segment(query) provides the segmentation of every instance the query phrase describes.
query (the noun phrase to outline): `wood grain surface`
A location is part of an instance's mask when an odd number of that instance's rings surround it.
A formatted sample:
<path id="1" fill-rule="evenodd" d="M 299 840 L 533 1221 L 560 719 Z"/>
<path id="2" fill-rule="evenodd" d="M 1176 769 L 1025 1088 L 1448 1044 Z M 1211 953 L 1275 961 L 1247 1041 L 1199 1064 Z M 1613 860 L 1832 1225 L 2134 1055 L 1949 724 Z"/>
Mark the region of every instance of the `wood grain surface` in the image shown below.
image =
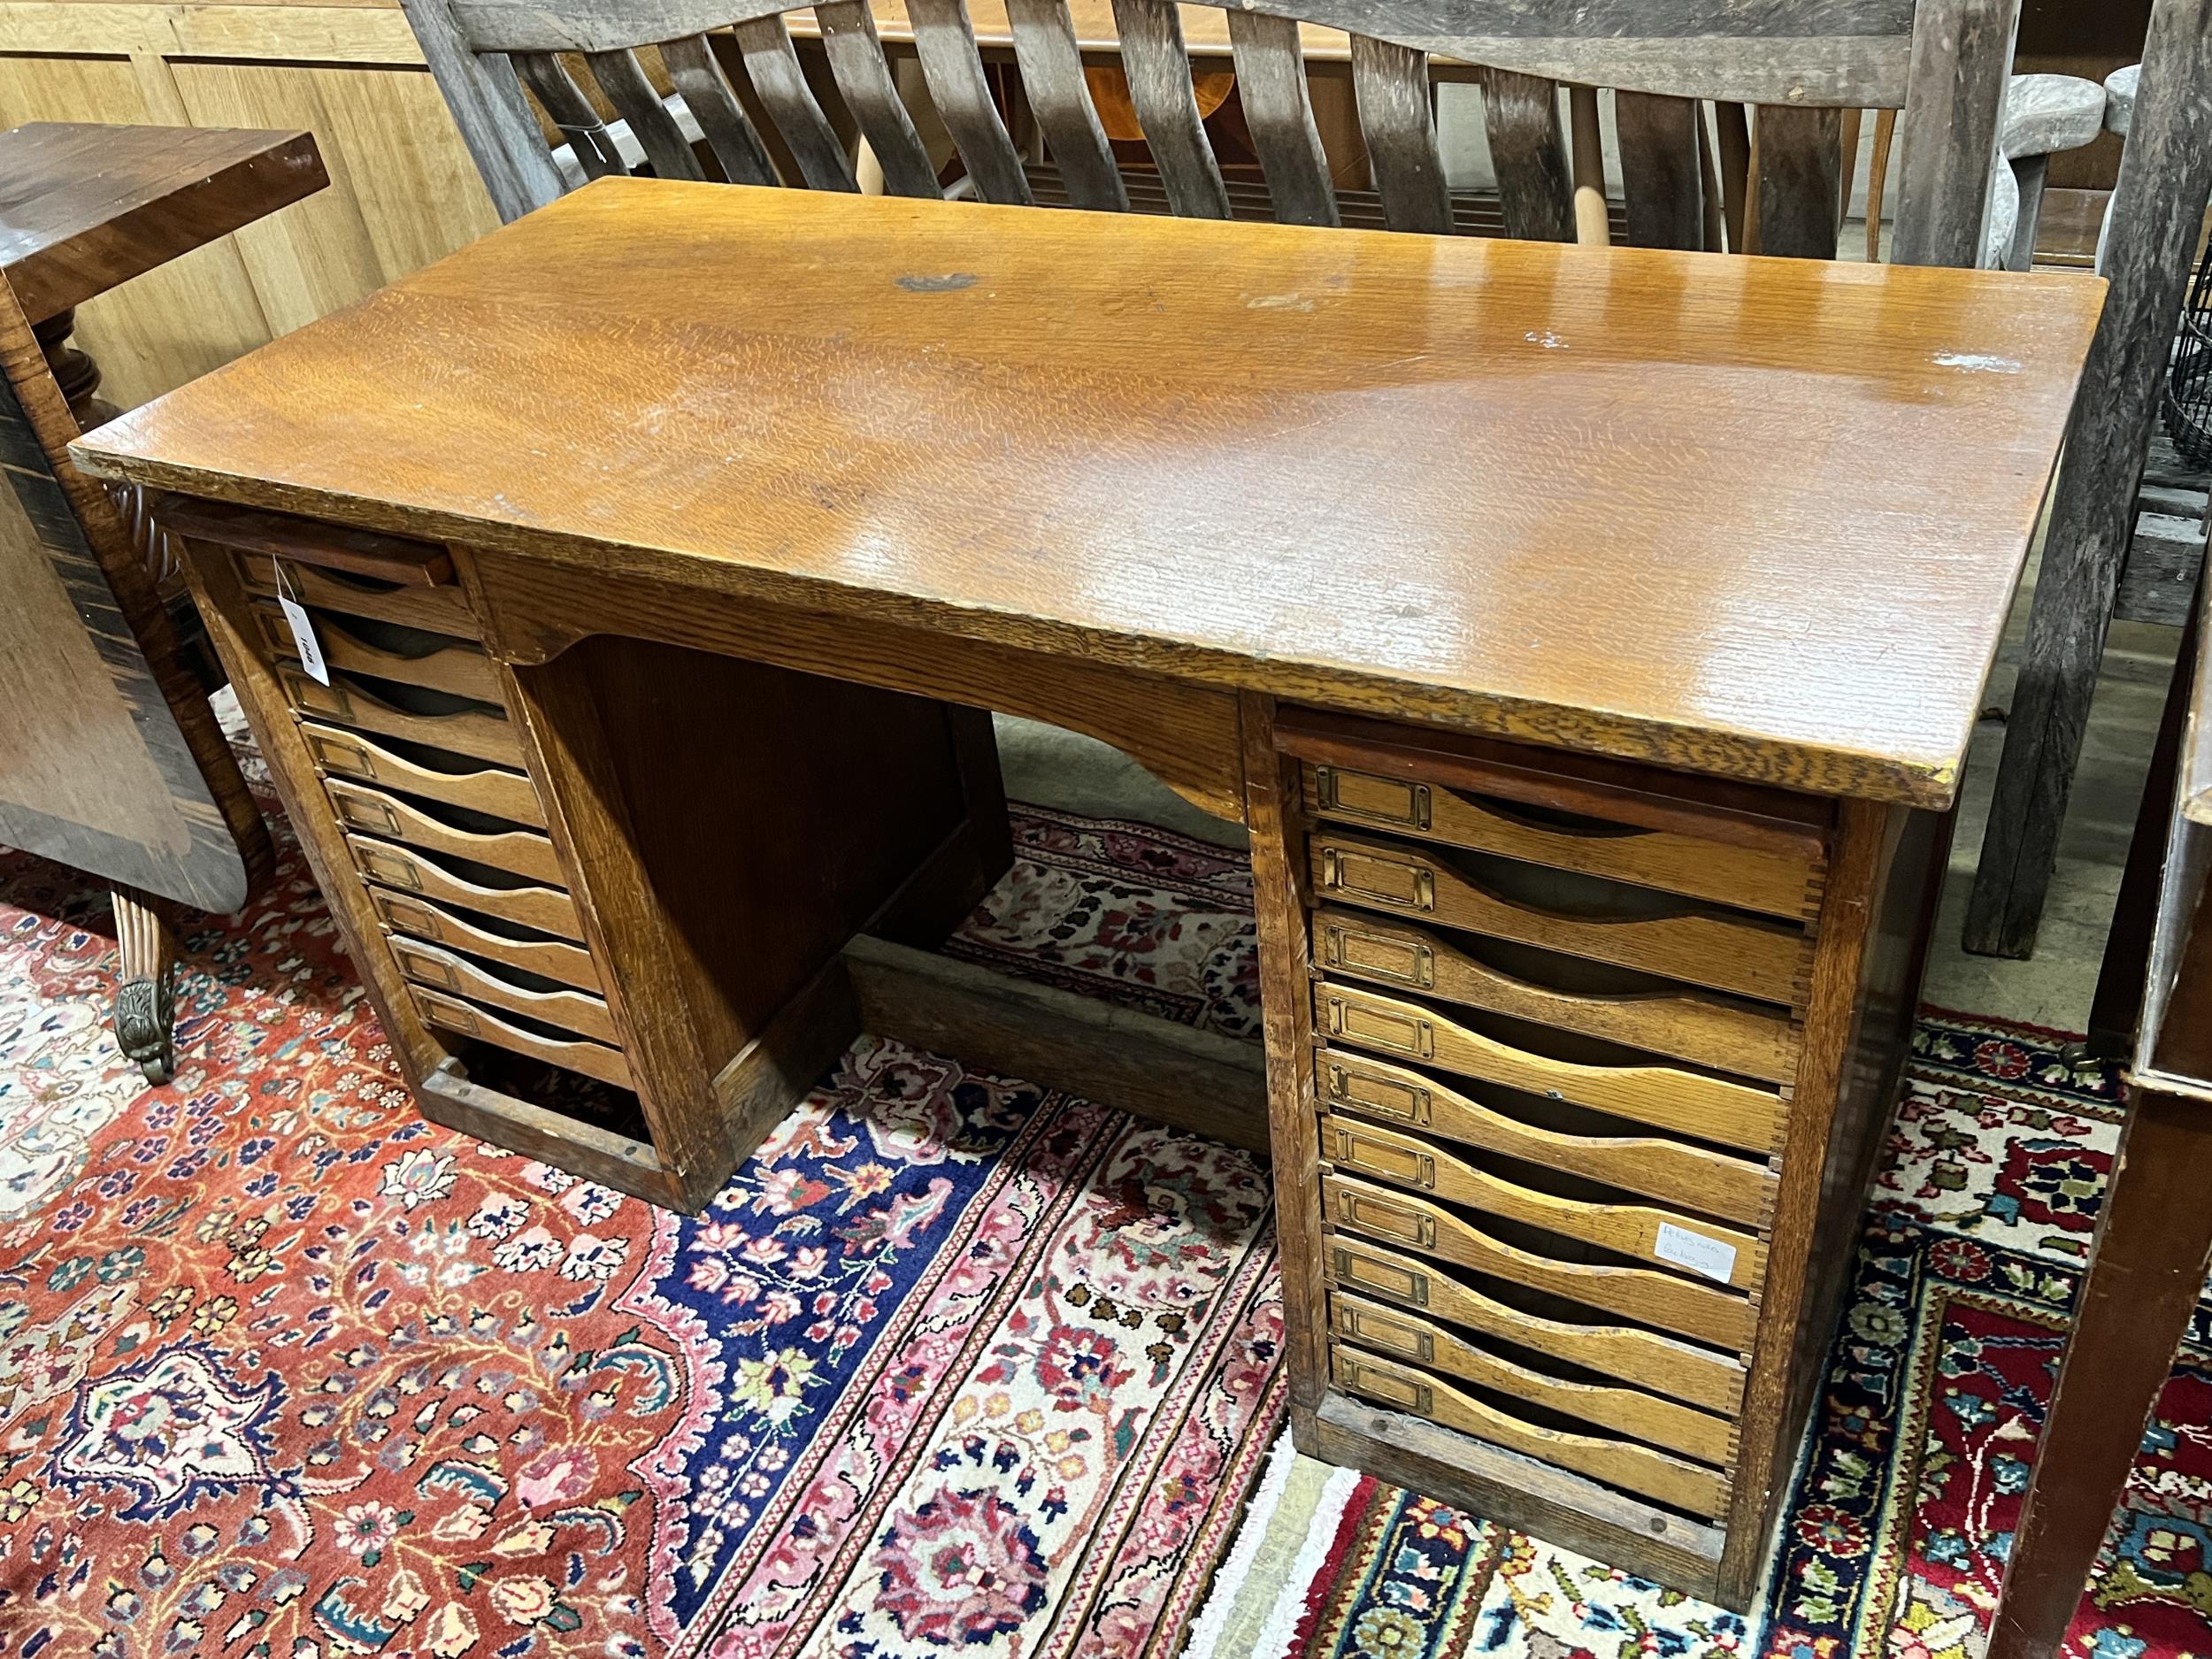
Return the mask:
<path id="1" fill-rule="evenodd" d="M 211 130 L 83 123 L 35 122 L 0 134 L 0 261 L 30 321 L 40 322 L 323 188 L 329 180 L 311 135 L 301 131 Z"/>
<path id="2" fill-rule="evenodd" d="M 1263 692 L 1828 793 L 1947 804 L 2067 416 L 2101 290 L 2080 279 L 1851 266 L 1072 214 L 1026 215 L 964 204 L 608 179 L 99 432 L 79 452 L 102 474 L 616 573 L 626 572 Z"/>

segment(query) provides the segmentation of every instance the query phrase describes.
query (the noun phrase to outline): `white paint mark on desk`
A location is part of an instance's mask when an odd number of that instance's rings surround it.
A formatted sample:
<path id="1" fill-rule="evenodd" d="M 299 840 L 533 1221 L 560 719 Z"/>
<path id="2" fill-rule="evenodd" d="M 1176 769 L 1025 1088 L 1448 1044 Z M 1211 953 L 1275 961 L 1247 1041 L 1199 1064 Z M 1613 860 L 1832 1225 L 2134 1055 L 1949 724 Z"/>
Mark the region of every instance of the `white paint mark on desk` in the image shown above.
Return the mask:
<path id="1" fill-rule="evenodd" d="M 1932 360 L 1938 366 L 1958 369 L 1963 372 L 2006 374 L 2017 374 L 2023 371 L 2020 361 L 1995 355 L 1952 352 L 1946 351 L 1934 354 Z"/>
<path id="2" fill-rule="evenodd" d="M 1550 330 L 1527 332 L 1525 336 L 1527 341 L 1547 349 L 1568 349 L 1567 342 L 1561 337 Z"/>

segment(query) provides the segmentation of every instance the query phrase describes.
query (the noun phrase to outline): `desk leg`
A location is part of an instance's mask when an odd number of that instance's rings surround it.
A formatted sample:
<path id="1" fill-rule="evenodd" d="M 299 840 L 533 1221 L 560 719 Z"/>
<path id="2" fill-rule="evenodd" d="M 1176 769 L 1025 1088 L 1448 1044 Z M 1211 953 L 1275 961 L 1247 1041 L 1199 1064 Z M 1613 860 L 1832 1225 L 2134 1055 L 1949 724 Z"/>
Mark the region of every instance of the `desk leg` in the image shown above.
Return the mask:
<path id="1" fill-rule="evenodd" d="M 1318 1135 L 1315 1103 L 1310 952 L 1304 867 L 1298 836 L 1298 766 L 1274 748 L 1272 699 L 1246 693 L 1241 702 L 1245 780 L 1258 938 L 1271 1143 L 1284 1296 L 1292 1430 L 1294 1442 L 1310 1455 L 1322 1455 L 1315 1418 L 1328 1387 Z"/>
<path id="2" fill-rule="evenodd" d="M 111 893 L 121 958 L 114 1014 L 118 1044 L 126 1056 L 137 1064 L 150 1084 L 168 1082 L 173 1071 L 173 972 L 176 941 L 162 902 L 119 887 Z"/>
<path id="3" fill-rule="evenodd" d="M 1985 1659 L 2046 1659 L 2055 1652 L 2078 1607 L 2212 1258 L 2212 1119 L 2201 1103 L 2138 1085 L 2123 1138 L 1998 1605 Z"/>

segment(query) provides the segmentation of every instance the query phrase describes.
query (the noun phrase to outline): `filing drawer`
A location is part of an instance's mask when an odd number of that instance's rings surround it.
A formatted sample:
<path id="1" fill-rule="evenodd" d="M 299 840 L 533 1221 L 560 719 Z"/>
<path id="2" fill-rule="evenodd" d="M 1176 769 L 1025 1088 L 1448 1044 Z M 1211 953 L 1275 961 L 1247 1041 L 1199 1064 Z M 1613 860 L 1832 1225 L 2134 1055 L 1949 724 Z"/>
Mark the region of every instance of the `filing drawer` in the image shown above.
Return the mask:
<path id="1" fill-rule="evenodd" d="M 1764 1225 L 1771 1209 L 1777 1180 L 1767 1164 L 1703 1147 L 1657 1137 L 1569 1133 L 1536 1125 L 1480 1103 L 1422 1073 L 1351 1051 L 1331 1048 L 1319 1055 L 1317 1084 L 1326 1106 L 1394 1125 L 1413 1129 L 1581 1176 L 1754 1227 Z"/>
<path id="2" fill-rule="evenodd" d="M 325 785 L 338 820 L 350 830 L 403 841 L 415 848 L 464 859 L 549 886 L 560 887 L 566 881 L 550 839 L 538 831 L 520 829 L 488 833 L 459 828 L 426 809 L 371 787 L 332 778 Z"/>
<path id="3" fill-rule="evenodd" d="M 423 687 L 497 706 L 502 695 L 495 667 L 473 642 L 388 623 L 313 612 L 310 617 L 326 663 L 332 667 L 400 683 Z M 295 647 L 288 625 L 273 603 L 255 605 L 253 613 L 272 658 L 292 656 Z M 391 639 L 396 634 L 414 649 L 403 651 Z M 373 641 L 380 635 L 388 641 L 382 646 Z"/>
<path id="4" fill-rule="evenodd" d="M 293 709 L 301 716 L 367 733 L 392 736 L 522 770 L 525 764 L 518 742 L 503 711 L 472 703 L 424 711 L 403 708 L 346 678 L 343 670 L 334 672 L 332 685 L 326 687 L 308 677 L 295 663 L 278 663 L 276 674 Z"/>
<path id="5" fill-rule="evenodd" d="M 1426 993 L 1442 1000 L 1535 1023 L 1549 1025 L 1762 1080 L 1782 1084 L 1793 1080 L 1801 1029 L 1785 1012 L 1657 980 L 1632 992 L 1585 995 L 1531 982 L 1486 964 L 1436 931 L 1368 914 L 1327 908 L 1314 917 L 1315 957 L 1332 977 Z"/>
<path id="6" fill-rule="evenodd" d="M 557 1065 L 626 1090 L 635 1087 L 626 1059 L 620 1050 L 584 1040 L 567 1040 L 527 1030 L 459 999 L 426 987 L 417 987 L 414 998 L 425 1018 L 442 1029 Z"/>
<path id="7" fill-rule="evenodd" d="M 613 1045 L 620 1041 L 606 1003 L 597 996 L 569 989 L 534 989 L 504 978 L 451 951 L 404 936 L 392 936 L 390 945 L 403 972 L 416 984 L 442 990 L 488 1008 L 523 1016 L 536 1023 Z"/>
<path id="8" fill-rule="evenodd" d="M 469 757 L 416 748 L 416 758 L 399 754 L 392 744 L 311 721 L 301 722 L 302 735 L 322 772 L 352 778 L 533 826 L 544 826 L 543 810 L 530 779 L 522 772 L 487 766 Z"/>
<path id="9" fill-rule="evenodd" d="M 1416 1310 L 1427 1319 L 1523 1347 L 1715 1412 L 1733 1417 L 1741 1407 L 1746 1375 L 1739 1358 L 1634 1326 L 1578 1323 L 1539 1317 L 1490 1297 L 1437 1265 L 1342 1233 L 1332 1237 L 1324 1259 L 1330 1286 Z"/>
<path id="10" fill-rule="evenodd" d="M 1538 1425 L 1476 1399 L 1432 1374 L 1337 1342 L 1332 1344 L 1333 1371 L 1337 1383 L 1352 1394 L 1479 1437 L 1492 1443 L 1696 1515 L 1712 1517 L 1724 1512 L 1728 1495 L 1727 1478 L 1714 1470 L 1626 1440 L 1591 1434 L 1578 1434 Z"/>
<path id="11" fill-rule="evenodd" d="M 1586 1263 L 1535 1253 L 1496 1239 L 1437 1202 L 1328 1171 L 1323 1178 L 1325 1212 L 1329 1224 L 1402 1252 L 1471 1269 L 1740 1354 L 1747 1348 L 1755 1325 L 1755 1311 L 1746 1297 L 1653 1268 Z"/>
<path id="12" fill-rule="evenodd" d="M 455 586 L 395 586 L 320 568 L 288 558 L 284 563 L 285 593 L 311 610 L 375 618 L 463 638 L 479 638 L 481 632 L 464 594 Z M 279 594 L 271 556 L 239 551 L 233 555 L 239 579 L 250 595 L 273 602 Z"/>
<path id="13" fill-rule="evenodd" d="M 1487 890 L 1426 848 L 1325 828 L 1310 840 L 1312 881 L 1321 897 L 1660 975 L 1695 985 L 1785 1005 L 1803 1003 L 1811 953 L 1803 930 L 1747 916 L 1724 915 L 1692 901 L 1670 901 L 1673 913 L 1571 914 L 1524 902 Z"/>
<path id="14" fill-rule="evenodd" d="M 1749 1290 L 1763 1278 L 1766 1251 L 1759 1238 L 1706 1220 L 1640 1204 L 1585 1202 L 1535 1190 L 1469 1164 L 1435 1144 L 1386 1128 L 1332 1114 L 1321 1123 L 1322 1153 L 1338 1171 L 1417 1191 L 1440 1200 L 1539 1228 L 1710 1282 Z"/>
<path id="15" fill-rule="evenodd" d="M 1333 1045 L 1348 1045 L 1408 1062 L 1435 1066 L 1488 1082 L 1562 1099 L 1671 1131 L 1765 1154 L 1779 1145 L 1786 1105 L 1778 1093 L 1660 1064 L 1601 1066 L 1573 1063 L 1525 1051 L 1472 1030 L 1426 1005 L 1357 987 L 1321 981 L 1314 988 L 1316 1032 Z"/>
<path id="16" fill-rule="evenodd" d="M 1418 1316 L 1339 1292 L 1331 1298 L 1332 1328 L 1338 1336 L 1374 1353 L 1455 1378 L 1716 1466 L 1724 1466 L 1734 1452 L 1734 1427 L 1726 1417 L 1692 1409 L 1641 1390 L 1557 1378 L 1488 1351 L 1479 1344 Z"/>
<path id="17" fill-rule="evenodd" d="M 581 940 L 582 931 L 572 901 L 566 892 L 522 881 L 511 886 L 494 885 L 482 879 L 498 875 L 497 872 L 471 872 L 477 880 L 449 870 L 428 856 L 392 842 L 349 834 L 347 839 L 357 869 L 373 882 L 573 941 Z"/>
<path id="18" fill-rule="evenodd" d="M 579 989 L 597 993 L 602 984 L 588 952 L 576 945 L 517 929 L 493 932 L 488 919 L 480 916 L 473 922 L 437 904 L 372 886 L 368 895 L 386 929 L 524 970 Z"/>
<path id="19" fill-rule="evenodd" d="M 1538 815 L 1525 806 L 1448 787 L 1326 764 L 1308 764 L 1302 770 L 1305 799 L 1315 816 L 1609 879 L 1796 920 L 1809 919 L 1817 910 L 1824 866 L 1816 855 L 1641 827 L 1582 814 Z"/>

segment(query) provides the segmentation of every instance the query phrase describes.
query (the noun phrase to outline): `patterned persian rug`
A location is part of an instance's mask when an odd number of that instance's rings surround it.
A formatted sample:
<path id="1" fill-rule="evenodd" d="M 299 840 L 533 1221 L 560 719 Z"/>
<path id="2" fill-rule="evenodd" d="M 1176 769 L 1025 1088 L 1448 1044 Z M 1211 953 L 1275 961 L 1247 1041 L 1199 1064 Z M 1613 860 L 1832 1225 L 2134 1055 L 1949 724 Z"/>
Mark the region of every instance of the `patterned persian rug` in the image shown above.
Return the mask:
<path id="1" fill-rule="evenodd" d="M 0 852 L 0 1653 L 14 1655 L 273 1655 L 908 1656 L 1171 1655 L 1233 1529 L 1282 1415 L 1271 1200 L 1248 1155 L 890 1044 L 863 1040 L 697 1220 L 681 1219 L 421 1121 L 289 839 L 274 888 L 234 924 L 203 926 L 187 940 L 175 1086 L 147 1091 L 103 1028 L 116 959 L 104 898 L 70 872 Z M 1249 1020 L 1250 910 L 1240 859 L 1143 829 L 1025 813 L 1022 863 L 971 924 L 961 948 L 1184 1019 L 1233 1027 Z"/>
<path id="2" fill-rule="evenodd" d="M 1364 1477 L 1337 1477 L 1291 1523 L 1310 1533 L 1301 1568 L 1261 1603 L 1267 1616 L 1237 1659 L 1455 1659 L 1477 1654 L 1568 1659 L 1762 1655 L 1775 1659 L 1977 1659 L 1998 1590 L 2122 1117 L 2112 1072 L 2071 1056 L 2061 1034 L 1930 1010 L 1916 1034 L 1915 1062 L 1830 1358 L 1824 1402 L 1809 1439 L 1760 1617 L 1741 1618 Z M 2201 1309 L 2142 1447 L 2116 1527 L 2062 1651 L 2071 1659 L 2179 1659 L 2212 1655 L 2212 1317 Z M 1248 1527 L 1268 1528 L 1279 1475 L 1271 1473 Z M 1231 1651 L 1202 1633 L 1191 1659 Z"/>

